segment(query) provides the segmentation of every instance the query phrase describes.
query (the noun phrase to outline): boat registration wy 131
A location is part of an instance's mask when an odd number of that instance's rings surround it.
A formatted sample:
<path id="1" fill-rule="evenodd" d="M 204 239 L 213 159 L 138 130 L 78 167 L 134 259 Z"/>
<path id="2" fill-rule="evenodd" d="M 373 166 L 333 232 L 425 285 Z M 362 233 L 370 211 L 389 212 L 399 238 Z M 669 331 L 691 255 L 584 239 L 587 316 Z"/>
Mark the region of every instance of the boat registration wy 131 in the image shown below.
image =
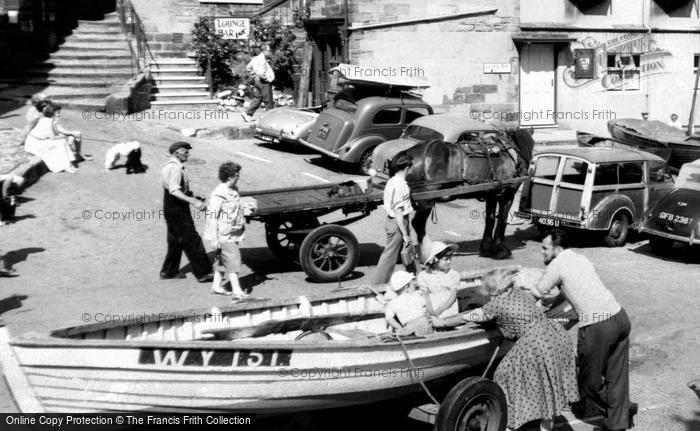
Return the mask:
<path id="1" fill-rule="evenodd" d="M 289 366 L 292 354 L 292 350 L 205 350 L 183 349 L 155 349 L 145 348 L 140 350 L 138 363 L 145 365 L 167 366 L 216 367 L 257 367 L 264 366 L 268 367 Z"/>

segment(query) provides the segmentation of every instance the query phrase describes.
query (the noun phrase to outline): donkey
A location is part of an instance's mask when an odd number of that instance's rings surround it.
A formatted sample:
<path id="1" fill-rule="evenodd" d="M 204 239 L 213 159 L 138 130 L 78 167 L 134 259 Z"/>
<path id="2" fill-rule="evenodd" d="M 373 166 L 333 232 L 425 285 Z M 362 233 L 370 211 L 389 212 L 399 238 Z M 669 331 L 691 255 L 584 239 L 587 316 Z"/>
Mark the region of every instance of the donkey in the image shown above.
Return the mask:
<path id="1" fill-rule="evenodd" d="M 436 140 L 418 144 L 397 154 L 392 161 L 403 153 L 407 153 L 413 157 L 414 165 L 406 178 L 410 186 L 422 185 L 426 189 L 447 188 L 466 183 L 471 184 L 505 180 L 526 174 L 532 155 L 534 144 L 532 130 L 519 129 L 496 131 L 470 141 L 464 141 L 455 144 Z M 507 259 L 512 254 L 505 244 L 505 233 L 508 215 L 518 188 L 520 184 L 512 184 L 502 186 L 481 196 L 486 202 L 486 216 L 484 232 L 480 246 L 480 255 L 497 259 Z M 421 244 L 426 232 L 426 223 L 435 205 L 435 200 L 418 201 L 412 224 Z M 449 199 L 459 198 L 450 195 Z"/>

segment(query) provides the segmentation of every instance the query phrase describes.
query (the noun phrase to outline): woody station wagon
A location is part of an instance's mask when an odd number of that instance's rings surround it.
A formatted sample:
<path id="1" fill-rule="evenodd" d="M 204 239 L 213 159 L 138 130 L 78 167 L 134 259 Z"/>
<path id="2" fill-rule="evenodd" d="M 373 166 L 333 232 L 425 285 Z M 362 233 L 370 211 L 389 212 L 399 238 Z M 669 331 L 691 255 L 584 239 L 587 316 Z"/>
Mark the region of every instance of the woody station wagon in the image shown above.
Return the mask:
<path id="1" fill-rule="evenodd" d="M 653 154 L 641 151 L 606 147 L 585 147 L 543 152 L 533 158 L 529 171 L 529 178 L 523 186 L 518 216 L 530 219 L 541 230 L 558 227 L 603 232 L 605 242 L 609 247 L 622 246 L 626 241 L 629 230 L 641 223 L 644 215 L 663 195 L 673 188 L 673 182 L 667 171 L 667 166 L 663 159 Z"/>

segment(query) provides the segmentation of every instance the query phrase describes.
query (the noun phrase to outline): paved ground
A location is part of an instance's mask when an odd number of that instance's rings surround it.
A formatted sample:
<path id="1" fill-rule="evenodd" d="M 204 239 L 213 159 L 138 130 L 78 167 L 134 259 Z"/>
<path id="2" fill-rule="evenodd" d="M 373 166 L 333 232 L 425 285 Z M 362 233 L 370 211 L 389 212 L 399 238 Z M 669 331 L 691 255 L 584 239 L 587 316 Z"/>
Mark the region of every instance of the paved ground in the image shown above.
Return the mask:
<path id="1" fill-rule="evenodd" d="M 86 137 L 85 152 L 95 155 L 95 161 L 82 163 L 79 175 L 48 174 L 23 194 L 16 224 L 0 228 L 2 253 L 17 271 L 17 277 L 1 279 L 0 288 L 0 313 L 12 334 L 46 330 L 83 323 L 84 313 L 125 315 L 224 305 L 228 299 L 208 294 L 209 286 L 196 283 L 190 273 L 185 280 L 160 281 L 157 274 L 165 252 L 165 223 L 157 217 L 162 201 L 157 171 L 167 158 L 167 146 L 182 135 L 147 120 L 110 121 L 84 117 L 80 112 L 66 112 L 64 120 L 68 126 L 82 129 Z M 697 317 L 700 302 L 697 292 L 700 275 L 699 250 L 680 247 L 666 260 L 652 255 L 644 239 L 635 237 L 630 245 L 617 249 L 604 248 L 596 238 L 580 236 L 577 249 L 596 264 L 604 281 L 627 309 L 632 319 L 631 380 L 632 398 L 642 406 L 637 422 L 639 430 L 700 430 L 700 404 L 685 383 L 700 376 L 700 322 Z M 190 168 L 195 191 L 207 195 L 217 183 L 216 170 L 220 162 L 233 158 L 243 165 L 240 189 L 245 190 L 336 181 L 352 176 L 339 167 L 299 148 L 280 147 L 248 141 L 188 139 L 194 146 Z M 242 283 L 260 297 L 296 296 L 336 287 L 332 284 L 310 283 L 295 264 L 281 264 L 265 247 L 263 226 L 252 223 L 243 250 Z M 437 224 L 429 226 L 430 237 L 458 242 L 460 247 L 453 265 L 459 269 L 494 267 L 504 263 L 477 257 L 478 240 L 483 224 L 479 212 L 483 205 L 476 201 L 456 201 L 439 206 Z M 387 422 L 406 428 L 428 429 L 404 419 L 410 400 L 319 414 L 298 416 L 265 422 L 269 429 L 319 429 L 384 428 Z M 361 243 L 362 259 L 352 279 L 342 284 L 365 284 L 382 249 L 381 210 L 350 227 Z M 104 173 L 102 166 L 105 150 L 115 142 L 137 139 L 144 144 L 144 163 L 150 167 L 146 174 L 126 176 L 122 169 Z M 527 224 L 510 225 L 507 238 L 515 256 L 511 263 L 542 267 L 536 230 Z M 0 411 L 17 411 L 6 388 L 0 388 Z M 558 429 L 590 430 L 592 426 L 567 418 Z M 5 122 L 22 118 L 8 113 Z M 201 229 L 202 219 L 195 221 Z"/>

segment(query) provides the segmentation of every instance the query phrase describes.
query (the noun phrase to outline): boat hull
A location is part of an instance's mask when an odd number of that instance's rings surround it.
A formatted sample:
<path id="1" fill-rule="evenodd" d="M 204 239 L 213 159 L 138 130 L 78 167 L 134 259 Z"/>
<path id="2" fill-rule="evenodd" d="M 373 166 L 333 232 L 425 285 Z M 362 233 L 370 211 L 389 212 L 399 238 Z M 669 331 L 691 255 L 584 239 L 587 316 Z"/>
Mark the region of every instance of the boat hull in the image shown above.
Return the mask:
<path id="1" fill-rule="evenodd" d="M 28 334 L 10 339 L 4 328 L 0 328 L 0 357 L 10 387 L 21 412 L 78 412 L 147 411 L 172 412 L 242 412 L 272 414 L 347 406 L 397 397 L 420 389 L 419 381 L 431 382 L 488 362 L 501 338 L 495 327 L 470 324 L 423 338 L 388 339 L 377 337 L 388 328 L 382 314 L 385 287 L 362 287 L 338 290 L 304 300 L 295 298 L 237 303 L 221 310 L 216 309 L 157 314 L 165 317 L 90 324 L 56 330 L 48 334 Z M 304 328 L 252 338 L 235 339 L 229 328 L 262 327 L 271 321 L 290 322 L 297 321 L 307 305 L 315 318 L 330 320 L 338 316 L 356 317 L 326 330 L 335 329 L 334 339 L 304 339 Z M 485 271 L 474 271 L 459 294 L 460 302 L 473 303 L 473 295 Z M 214 339 L 213 334 L 228 334 L 229 339 Z"/>
<path id="2" fill-rule="evenodd" d="M 656 155 L 668 162 L 671 157 L 671 149 L 665 146 L 645 147 L 627 144 L 600 136 L 583 132 L 577 132 L 577 139 L 579 147 L 590 147 L 594 146 L 599 147 L 609 147 L 636 150 L 648 152 Z"/>

